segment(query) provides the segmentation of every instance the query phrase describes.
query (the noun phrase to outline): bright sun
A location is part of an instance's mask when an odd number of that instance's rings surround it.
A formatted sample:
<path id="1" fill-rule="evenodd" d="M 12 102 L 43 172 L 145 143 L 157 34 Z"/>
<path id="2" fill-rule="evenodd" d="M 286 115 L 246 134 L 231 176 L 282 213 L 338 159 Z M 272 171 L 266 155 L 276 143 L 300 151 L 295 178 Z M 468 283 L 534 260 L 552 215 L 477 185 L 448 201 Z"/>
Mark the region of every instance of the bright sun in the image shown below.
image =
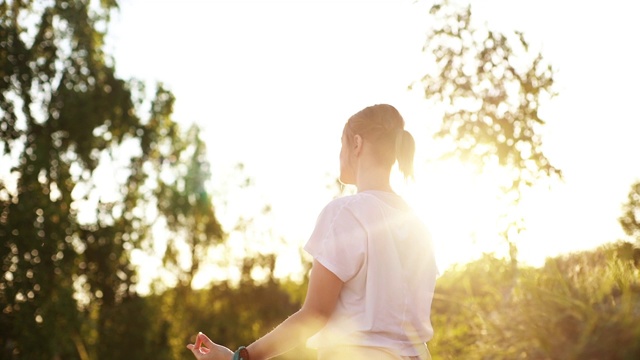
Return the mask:
<path id="1" fill-rule="evenodd" d="M 464 263 L 478 258 L 485 252 L 493 252 L 501 256 L 507 245 L 498 236 L 498 225 L 496 220 L 500 214 L 497 188 L 489 179 L 478 176 L 471 168 L 456 161 L 443 161 L 436 163 L 416 167 L 416 178 L 414 182 L 405 185 L 402 179 L 393 179 L 396 187 L 427 225 L 432 234 L 437 253 L 436 257 L 441 271 L 456 263 Z"/>

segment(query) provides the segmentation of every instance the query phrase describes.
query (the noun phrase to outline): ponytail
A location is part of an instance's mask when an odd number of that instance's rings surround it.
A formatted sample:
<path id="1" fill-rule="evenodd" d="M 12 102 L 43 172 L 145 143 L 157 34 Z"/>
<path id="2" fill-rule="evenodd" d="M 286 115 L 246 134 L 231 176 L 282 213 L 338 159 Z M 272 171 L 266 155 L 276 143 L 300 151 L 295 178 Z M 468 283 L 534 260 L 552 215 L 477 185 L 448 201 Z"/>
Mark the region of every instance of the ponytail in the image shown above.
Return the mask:
<path id="1" fill-rule="evenodd" d="M 407 131 L 401 128 L 396 137 L 396 158 L 398 162 L 398 166 L 405 179 L 406 180 L 414 178 L 414 163 L 415 145 L 415 141 L 412 135 Z"/>

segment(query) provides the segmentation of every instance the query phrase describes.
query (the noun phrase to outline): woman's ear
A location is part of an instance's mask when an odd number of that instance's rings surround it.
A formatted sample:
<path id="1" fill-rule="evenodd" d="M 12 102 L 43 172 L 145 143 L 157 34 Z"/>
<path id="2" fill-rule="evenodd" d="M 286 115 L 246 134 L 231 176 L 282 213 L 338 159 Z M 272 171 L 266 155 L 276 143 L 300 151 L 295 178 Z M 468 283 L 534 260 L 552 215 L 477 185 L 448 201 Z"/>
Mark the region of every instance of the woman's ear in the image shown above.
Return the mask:
<path id="1" fill-rule="evenodd" d="M 359 156 L 362 150 L 363 144 L 363 139 L 360 135 L 356 134 L 354 137 L 353 146 L 353 151 L 354 155 Z"/>

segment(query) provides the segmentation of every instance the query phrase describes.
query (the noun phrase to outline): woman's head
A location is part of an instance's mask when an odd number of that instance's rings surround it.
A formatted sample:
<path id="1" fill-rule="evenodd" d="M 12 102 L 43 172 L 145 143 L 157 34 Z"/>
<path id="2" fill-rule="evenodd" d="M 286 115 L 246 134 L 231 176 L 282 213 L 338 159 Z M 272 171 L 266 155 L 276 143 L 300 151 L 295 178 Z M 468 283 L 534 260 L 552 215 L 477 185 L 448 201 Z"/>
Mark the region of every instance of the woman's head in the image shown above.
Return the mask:
<path id="1" fill-rule="evenodd" d="M 344 127 L 343 134 L 343 148 L 341 152 L 341 181 L 348 183 L 353 183 L 353 175 L 349 170 L 350 153 L 359 142 L 365 143 L 370 146 L 372 155 L 377 165 L 390 170 L 397 159 L 400 170 L 406 178 L 413 177 L 413 161 L 415 150 L 415 143 L 411 134 L 404 129 L 404 120 L 396 108 L 387 104 L 378 104 L 363 109 L 350 117 Z"/>

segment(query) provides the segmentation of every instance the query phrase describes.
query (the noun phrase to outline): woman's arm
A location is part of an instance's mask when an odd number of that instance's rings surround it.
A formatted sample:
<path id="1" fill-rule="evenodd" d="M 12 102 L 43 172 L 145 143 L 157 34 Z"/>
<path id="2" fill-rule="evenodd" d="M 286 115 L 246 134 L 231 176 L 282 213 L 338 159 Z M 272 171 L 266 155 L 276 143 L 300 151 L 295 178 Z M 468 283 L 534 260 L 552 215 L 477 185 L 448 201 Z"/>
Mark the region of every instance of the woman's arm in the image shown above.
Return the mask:
<path id="1" fill-rule="evenodd" d="M 320 263 L 314 259 L 305 302 L 300 310 L 292 315 L 270 332 L 247 347 L 251 360 L 260 360 L 272 358 L 303 344 L 308 338 L 316 333 L 325 325 L 335 308 L 343 283 L 339 278 Z"/>
<path id="2" fill-rule="evenodd" d="M 288 318 L 269 333 L 247 347 L 251 360 L 262 360 L 271 358 L 290 350 L 306 341 L 309 337 L 319 331 L 326 323 L 335 308 L 343 283 L 338 277 L 317 261 L 314 261 L 304 304 L 300 310 Z M 213 342 L 206 335 L 199 333 L 196 338 L 195 344 L 186 345 L 198 360 L 230 360 L 233 356 L 233 352 L 229 349 Z"/>

